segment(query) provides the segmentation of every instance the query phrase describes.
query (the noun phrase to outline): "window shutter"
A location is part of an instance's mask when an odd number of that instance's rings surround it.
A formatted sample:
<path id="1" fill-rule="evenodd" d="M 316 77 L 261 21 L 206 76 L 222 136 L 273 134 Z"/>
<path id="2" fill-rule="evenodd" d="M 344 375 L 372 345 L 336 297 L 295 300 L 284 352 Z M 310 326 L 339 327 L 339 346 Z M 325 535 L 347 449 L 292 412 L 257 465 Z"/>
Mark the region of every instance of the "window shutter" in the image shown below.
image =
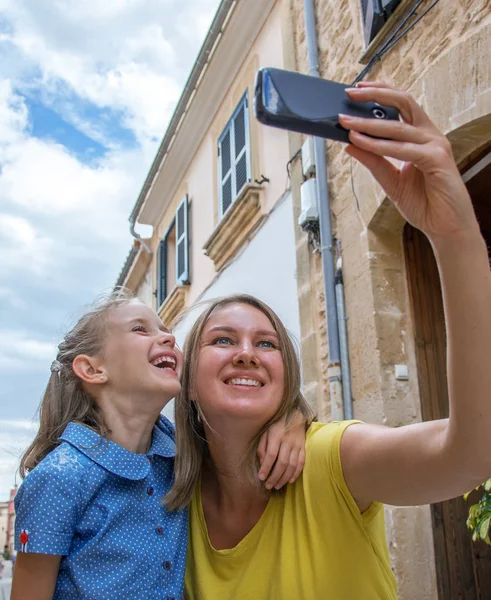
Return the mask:
<path id="1" fill-rule="evenodd" d="M 177 285 L 189 283 L 189 243 L 188 220 L 188 196 L 186 195 L 178 207 L 176 214 L 176 281 Z"/>
<path id="2" fill-rule="evenodd" d="M 159 245 L 158 262 L 158 280 L 157 295 L 158 305 L 157 310 L 165 300 L 167 295 L 167 234 L 161 241 Z"/>
<path id="3" fill-rule="evenodd" d="M 249 139 L 248 112 L 247 96 L 241 103 L 233 120 L 234 142 L 235 187 L 235 192 L 234 196 L 238 195 L 242 188 L 250 179 Z"/>
<path id="4" fill-rule="evenodd" d="M 248 103 L 246 94 L 240 103 L 219 139 L 218 146 L 218 156 L 220 191 L 220 216 L 224 215 L 246 183 L 251 180 L 250 149 Z"/>
<path id="5" fill-rule="evenodd" d="M 361 0 L 364 29 L 364 36 L 366 45 L 369 45 L 397 7 L 400 4 L 401 0 Z"/>
<path id="6" fill-rule="evenodd" d="M 363 16 L 364 22 L 364 36 L 366 45 L 368 46 L 383 26 L 385 21 L 381 0 L 368 0 Z"/>
<path id="7" fill-rule="evenodd" d="M 220 212 L 222 216 L 232 203 L 232 180 L 233 176 L 231 156 L 231 129 L 229 126 L 222 135 L 222 136 L 219 142 L 219 159 L 220 181 Z"/>

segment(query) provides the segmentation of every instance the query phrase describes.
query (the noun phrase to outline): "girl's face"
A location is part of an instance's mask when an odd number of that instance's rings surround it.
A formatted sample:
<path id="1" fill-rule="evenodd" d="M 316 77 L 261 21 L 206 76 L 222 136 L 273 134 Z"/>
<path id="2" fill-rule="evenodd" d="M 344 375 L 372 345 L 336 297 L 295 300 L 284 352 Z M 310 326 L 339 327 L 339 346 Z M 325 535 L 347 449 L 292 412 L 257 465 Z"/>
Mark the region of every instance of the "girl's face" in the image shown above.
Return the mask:
<path id="1" fill-rule="evenodd" d="M 107 376 L 107 384 L 117 391 L 126 395 L 133 394 L 137 397 L 144 393 L 153 395 L 160 394 L 168 401 L 179 393 L 183 362 L 182 353 L 176 345 L 174 336 L 164 326 L 156 313 L 138 300 L 134 300 L 109 312 L 107 327 L 108 331 L 103 348 L 102 360 Z"/>
<path id="2" fill-rule="evenodd" d="M 196 377 L 196 388 L 200 405 L 206 417 L 211 420 L 225 416 L 235 416 L 249 419 L 261 426 L 274 416 L 280 407 L 284 390 L 284 365 L 278 337 L 272 324 L 267 316 L 259 310 L 249 305 L 236 303 L 227 305 L 216 310 L 210 317 L 205 325 L 201 338 Z"/>

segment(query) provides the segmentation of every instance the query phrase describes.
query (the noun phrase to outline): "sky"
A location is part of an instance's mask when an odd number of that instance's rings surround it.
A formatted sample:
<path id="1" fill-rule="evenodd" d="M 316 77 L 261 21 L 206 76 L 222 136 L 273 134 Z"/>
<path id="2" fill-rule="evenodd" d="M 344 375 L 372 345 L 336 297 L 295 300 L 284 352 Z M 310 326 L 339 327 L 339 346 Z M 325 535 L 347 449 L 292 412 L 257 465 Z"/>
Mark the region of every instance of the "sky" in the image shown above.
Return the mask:
<path id="1" fill-rule="evenodd" d="M 49 376 L 49 368 L 63 334 L 95 297 L 112 289 L 132 243 L 128 218 L 197 54 L 219 4 L 217 0 L 0 0 L 0 501 L 8 498 L 10 487 L 20 480 L 17 471 L 19 456 L 36 434 L 36 412 Z"/>

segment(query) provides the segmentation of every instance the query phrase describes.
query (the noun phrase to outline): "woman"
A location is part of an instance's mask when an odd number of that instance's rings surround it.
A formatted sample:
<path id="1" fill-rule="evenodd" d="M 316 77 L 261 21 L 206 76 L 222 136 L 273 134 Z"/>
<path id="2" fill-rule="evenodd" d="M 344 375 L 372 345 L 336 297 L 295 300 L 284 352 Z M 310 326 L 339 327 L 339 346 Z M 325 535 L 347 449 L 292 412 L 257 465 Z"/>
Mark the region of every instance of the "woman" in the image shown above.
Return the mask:
<path id="1" fill-rule="evenodd" d="M 284 328 L 272 310 L 253 298 L 237 297 L 216 303 L 197 321 L 188 338 L 182 391 L 177 404 L 177 455 L 175 487 L 165 499 L 169 507 L 183 507 L 191 501 L 186 593 L 188 599 L 281 600 L 331 598 L 338 600 L 396 599 L 396 584 L 390 568 L 384 533 L 382 503 L 409 505 L 430 503 L 452 498 L 479 484 L 491 474 L 491 455 L 486 451 L 491 423 L 491 371 L 488 365 L 491 348 L 491 281 L 487 250 L 449 144 L 410 95 L 377 83 L 364 83 L 347 92 L 352 100 L 373 101 L 398 108 L 402 123 L 339 117 L 344 127 L 351 130 L 348 154 L 366 165 L 407 221 L 424 232 L 431 242 L 439 268 L 446 314 L 450 418 L 395 428 L 351 422 L 311 425 L 307 434 L 305 470 L 299 480 L 280 495 L 264 489 L 257 480 L 253 452 L 259 436 L 270 425 L 297 406 L 305 410 L 300 390 L 299 367 Z M 399 168 L 387 159 L 404 161 Z"/>

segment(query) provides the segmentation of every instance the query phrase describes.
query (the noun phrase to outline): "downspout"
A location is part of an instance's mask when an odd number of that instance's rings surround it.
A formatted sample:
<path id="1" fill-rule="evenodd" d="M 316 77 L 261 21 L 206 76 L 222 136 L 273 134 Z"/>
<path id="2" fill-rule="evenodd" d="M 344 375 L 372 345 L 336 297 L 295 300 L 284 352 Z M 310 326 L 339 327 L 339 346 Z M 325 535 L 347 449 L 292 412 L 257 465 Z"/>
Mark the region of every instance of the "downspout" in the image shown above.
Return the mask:
<path id="1" fill-rule="evenodd" d="M 139 242 L 146 252 L 150 255 L 152 255 L 152 251 L 141 237 L 135 230 L 136 220 L 136 216 L 135 219 L 130 219 L 130 232 L 133 237 Z"/>
<path id="2" fill-rule="evenodd" d="M 339 333 L 341 360 L 342 383 L 344 406 L 344 418 L 348 420 L 353 420 L 353 411 L 351 387 L 349 352 L 347 330 L 347 320 L 345 312 L 344 281 L 343 283 L 342 264 L 341 245 L 338 239 L 337 245 L 338 249 L 338 258 L 336 264 L 335 286 L 337 306 L 337 310 Z"/>
<path id="3" fill-rule="evenodd" d="M 334 253 L 330 206 L 327 179 L 327 164 L 324 139 L 314 136 L 314 152 L 316 168 L 316 181 L 319 221 L 321 251 L 326 309 L 328 348 L 328 372 L 331 408 L 331 419 L 336 420 L 343 420 L 345 416 L 345 409 L 343 399 L 343 391 L 341 381 L 341 360 L 335 285 Z M 319 77 L 317 33 L 314 0 L 304 0 L 304 12 L 308 59 L 309 76 Z"/>

